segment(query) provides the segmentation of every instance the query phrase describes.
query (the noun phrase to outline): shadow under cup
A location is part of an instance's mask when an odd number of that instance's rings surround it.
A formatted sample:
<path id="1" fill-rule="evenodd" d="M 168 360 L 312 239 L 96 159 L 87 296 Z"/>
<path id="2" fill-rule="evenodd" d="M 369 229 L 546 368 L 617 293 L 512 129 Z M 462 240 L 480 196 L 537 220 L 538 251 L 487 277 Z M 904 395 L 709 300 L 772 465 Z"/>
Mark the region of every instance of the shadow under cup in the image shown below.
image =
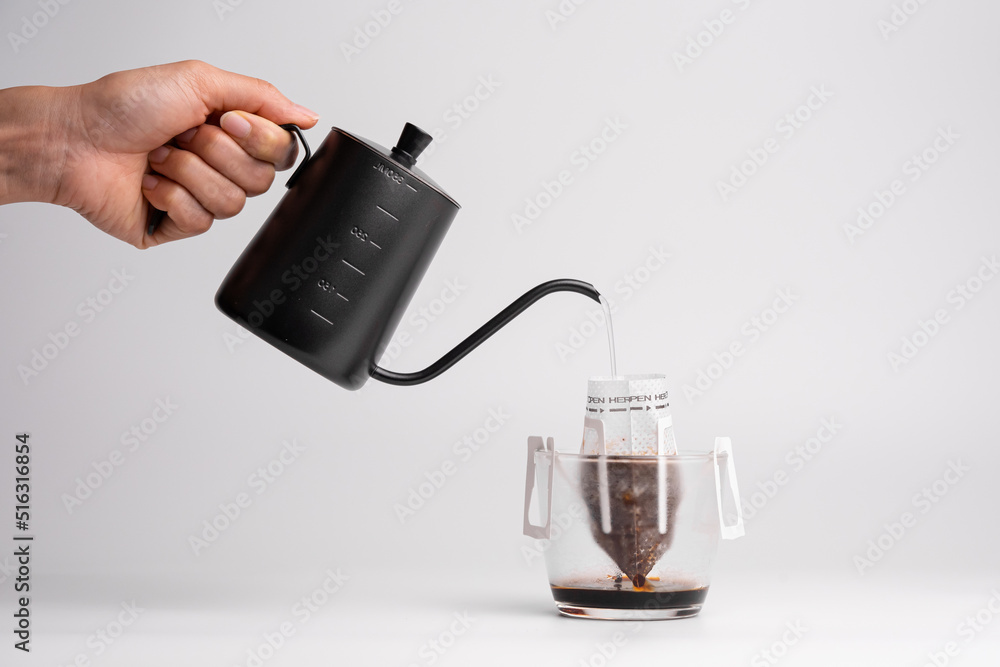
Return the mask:
<path id="1" fill-rule="evenodd" d="M 622 456 L 588 455 L 555 452 L 550 437 L 546 447 L 540 438 L 530 438 L 524 534 L 541 540 L 552 594 L 559 612 L 569 616 L 608 619 L 656 620 L 689 617 L 699 614 L 709 589 L 711 570 L 720 538 L 733 538 L 744 534 L 735 475 L 728 438 L 718 438 L 715 452 L 654 456 Z M 737 523 L 726 526 L 722 513 L 724 489 L 732 490 L 726 508 L 732 508 Z M 528 518 L 528 507 L 534 494 L 544 526 L 533 525 Z"/>

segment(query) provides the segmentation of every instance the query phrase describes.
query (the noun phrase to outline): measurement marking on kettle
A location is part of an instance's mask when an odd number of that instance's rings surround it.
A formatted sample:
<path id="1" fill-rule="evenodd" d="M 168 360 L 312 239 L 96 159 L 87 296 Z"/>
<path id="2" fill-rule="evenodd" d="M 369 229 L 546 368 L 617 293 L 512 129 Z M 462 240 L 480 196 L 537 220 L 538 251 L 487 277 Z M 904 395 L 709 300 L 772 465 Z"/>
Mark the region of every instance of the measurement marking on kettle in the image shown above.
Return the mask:
<path id="1" fill-rule="evenodd" d="M 343 259 L 342 258 L 342 262 L 349 267 L 353 269 L 363 276 L 366 275 L 365 273 L 345 260 Z"/>
<path id="2" fill-rule="evenodd" d="M 349 301 L 349 299 L 345 296 L 343 294 L 337 293 L 336 295 L 342 299 L 346 301 Z"/>
<path id="3" fill-rule="evenodd" d="M 414 192 L 417 192 L 417 190 L 413 187 L 404 181 L 404 185 Z"/>
<path id="4" fill-rule="evenodd" d="M 395 216 L 387 211 L 381 207 L 377 205 L 376 204 L 376 208 L 384 213 L 394 220 L 399 222 L 399 219 Z"/>
<path id="5" fill-rule="evenodd" d="M 313 310 L 309 311 L 324 321 L 331 325 L 335 324 L 334 323 Z"/>

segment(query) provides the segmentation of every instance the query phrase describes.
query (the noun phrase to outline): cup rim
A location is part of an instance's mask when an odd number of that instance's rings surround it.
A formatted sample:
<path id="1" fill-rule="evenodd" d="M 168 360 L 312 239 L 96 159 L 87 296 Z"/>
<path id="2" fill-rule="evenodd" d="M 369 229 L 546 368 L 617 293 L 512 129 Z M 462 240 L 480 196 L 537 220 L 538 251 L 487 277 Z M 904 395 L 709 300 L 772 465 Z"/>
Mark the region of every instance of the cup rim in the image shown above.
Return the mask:
<path id="1" fill-rule="evenodd" d="M 559 458 L 563 459 L 593 461 L 601 460 L 608 461 L 619 461 L 634 462 L 668 460 L 666 461 L 684 460 L 691 461 L 695 460 L 712 461 L 717 454 L 712 450 L 700 453 L 683 453 L 664 455 L 627 455 L 615 454 L 611 455 L 603 454 L 584 454 L 558 451 L 550 452 L 537 451 L 536 454 L 547 456 L 553 454 Z M 718 453 L 719 458 L 725 458 L 729 455 L 724 452 Z"/>

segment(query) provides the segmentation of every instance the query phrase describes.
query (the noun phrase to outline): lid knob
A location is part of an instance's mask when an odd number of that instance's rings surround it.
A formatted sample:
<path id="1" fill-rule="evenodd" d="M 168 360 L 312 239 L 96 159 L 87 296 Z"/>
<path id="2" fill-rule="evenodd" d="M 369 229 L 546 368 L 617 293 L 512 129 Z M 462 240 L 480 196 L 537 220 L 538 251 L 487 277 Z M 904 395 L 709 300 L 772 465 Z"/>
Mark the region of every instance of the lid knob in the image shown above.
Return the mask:
<path id="1" fill-rule="evenodd" d="M 432 137 L 418 127 L 410 123 L 406 123 L 397 142 L 396 146 L 392 150 L 391 155 L 400 163 L 408 168 L 414 165 L 418 156 L 432 142 Z"/>

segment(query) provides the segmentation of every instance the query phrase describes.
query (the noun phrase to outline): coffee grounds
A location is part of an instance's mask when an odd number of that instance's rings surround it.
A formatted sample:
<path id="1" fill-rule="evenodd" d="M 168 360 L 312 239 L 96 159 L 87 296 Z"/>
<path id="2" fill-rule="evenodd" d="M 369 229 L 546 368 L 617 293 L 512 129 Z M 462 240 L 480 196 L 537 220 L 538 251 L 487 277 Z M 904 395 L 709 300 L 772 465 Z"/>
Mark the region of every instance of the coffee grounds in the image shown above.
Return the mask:
<path id="1" fill-rule="evenodd" d="M 648 574 L 670 546 L 674 533 L 674 519 L 681 494 L 680 478 L 674 466 L 667 467 L 667 533 L 659 533 L 658 460 L 615 460 L 595 459 L 582 464 L 581 481 L 583 496 L 591 521 L 591 531 L 595 541 L 611 558 L 637 589 L 643 588 Z M 602 527 L 599 470 L 601 465 L 607 466 L 611 531 L 605 534 Z"/>

